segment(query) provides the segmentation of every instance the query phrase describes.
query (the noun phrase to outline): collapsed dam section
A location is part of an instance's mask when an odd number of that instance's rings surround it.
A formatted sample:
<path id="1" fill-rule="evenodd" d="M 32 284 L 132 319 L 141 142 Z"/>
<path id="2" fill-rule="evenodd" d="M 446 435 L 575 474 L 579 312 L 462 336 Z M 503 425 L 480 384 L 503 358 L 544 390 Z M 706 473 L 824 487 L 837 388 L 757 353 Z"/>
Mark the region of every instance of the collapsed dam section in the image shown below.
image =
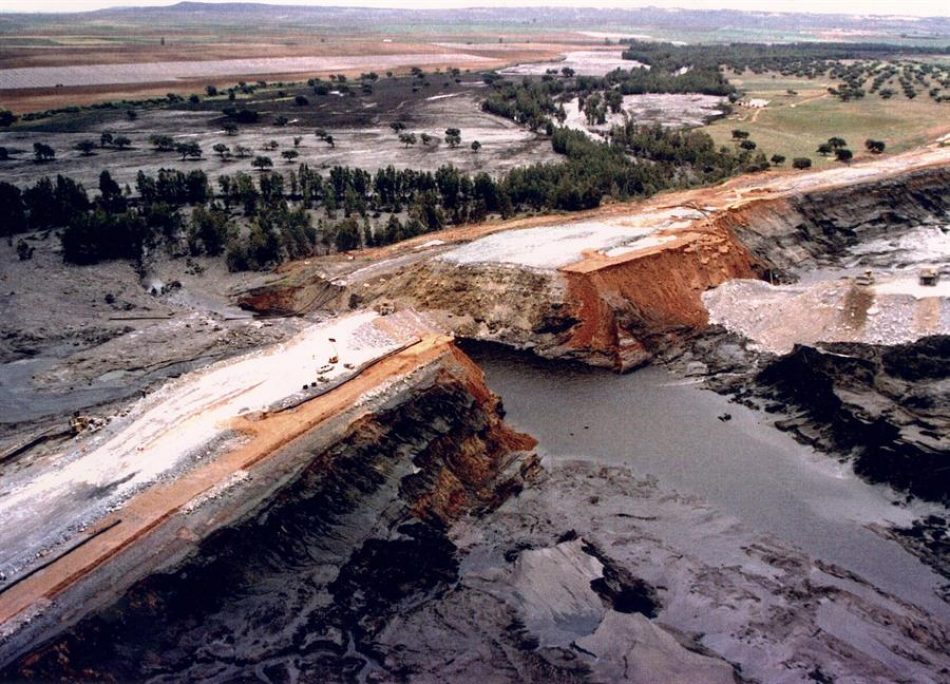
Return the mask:
<path id="1" fill-rule="evenodd" d="M 383 468 L 396 471 L 399 488 L 385 521 L 395 527 L 413 519 L 445 525 L 469 509 L 489 508 L 520 487 L 533 468 L 531 438 L 508 429 L 501 419 L 498 399 L 486 388 L 478 368 L 422 318 L 406 311 L 385 318 L 370 312 L 352 314 L 308 328 L 288 342 L 208 367 L 172 382 L 137 402 L 126 416 L 76 439 L 70 451 L 38 460 L 5 479 L 0 511 L 5 522 L 0 543 L 0 662 L 6 663 L 92 612 L 114 603 L 138 580 L 179 566 L 214 534 L 257 515 L 302 477 L 327 478 L 361 453 L 375 449 L 391 455 Z"/>
<path id="2" fill-rule="evenodd" d="M 440 325 L 462 337 L 505 344 L 551 358 L 570 358 L 623 371 L 645 364 L 670 341 L 708 325 L 708 314 L 701 294 L 731 279 L 795 279 L 795 272 L 833 258 L 847 246 L 895 229 L 938 220 L 950 211 L 950 147 L 934 147 L 858 165 L 804 173 L 780 172 L 738 178 L 716 187 L 660 195 L 642 202 L 608 206 L 573 219 L 533 218 L 447 230 L 385 248 L 285 265 L 273 281 L 245 292 L 237 298 L 242 307 L 262 313 L 286 315 L 321 309 L 342 310 L 372 303 L 411 307 L 428 312 Z"/>

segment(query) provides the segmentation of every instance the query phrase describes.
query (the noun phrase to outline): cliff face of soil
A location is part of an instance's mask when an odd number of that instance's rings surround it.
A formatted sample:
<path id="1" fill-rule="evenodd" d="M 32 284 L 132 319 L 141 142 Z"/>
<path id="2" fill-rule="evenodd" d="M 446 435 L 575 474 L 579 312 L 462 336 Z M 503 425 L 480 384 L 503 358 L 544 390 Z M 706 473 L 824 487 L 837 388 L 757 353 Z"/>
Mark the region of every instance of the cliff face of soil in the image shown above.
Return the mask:
<path id="1" fill-rule="evenodd" d="M 782 270 L 810 266 L 816 263 L 832 261 L 848 247 L 884 234 L 893 229 L 912 227 L 946 219 L 950 214 L 950 168 L 937 166 L 911 171 L 894 177 L 870 180 L 832 189 L 818 189 L 780 199 L 746 203 L 734 209 L 728 209 L 716 217 L 717 222 L 732 230 L 757 258 Z"/>
<path id="2" fill-rule="evenodd" d="M 318 275 L 311 272 L 303 272 L 284 281 L 279 286 L 263 285 L 252 288 L 242 293 L 238 298 L 238 304 L 244 309 L 275 316 L 290 316 L 305 312 L 329 307 L 339 300 L 343 292 L 343 288 L 334 285 Z"/>
<path id="3" fill-rule="evenodd" d="M 508 428 L 502 420 L 499 400 L 486 387 L 480 370 L 460 351 L 447 343 L 436 356 L 377 386 L 344 412 L 323 421 L 208 496 L 199 497 L 135 543 L 108 557 L 81 579 L 52 596 L 43 597 L 22 624 L 6 623 L 0 633 L 0 663 L 19 658 L 0 674 L 0 679 L 94 679 L 137 680 L 160 675 L 191 679 L 242 671 L 251 661 L 265 667 L 271 645 L 256 640 L 260 630 L 282 644 L 307 642 L 317 672 L 341 672 L 352 664 L 346 641 L 357 643 L 407 595 L 435 590 L 454 575 L 457 562 L 443 533 L 459 516 L 490 510 L 521 489 L 537 469 L 533 439 Z M 242 619 L 255 626 L 228 647 L 216 641 L 216 626 Z M 259 577 L 287 590 L 257 601 Z M 40 647 L 45 638 L 81 618 L 67 633 Z M 432 556 L 432 562 L 406 564 L 394 571 L 393 562 Z M 210 657 L 192 658 L 199 646 Z M 255 605 L 247 609 L 231 610 L 244 601 Z"/>
<path id="4" fill-rule="evenodd" d="M 646 363 L 672 339 L 690 331 L 704 328 L 709 318 L 700 298 L 703 292 L 729 279 L 756 277 L 756 262 L 728 230 L 717 227 L 701 233 L 691 233 L 661 247 L 627 259 L 616 259 L 602 265 L 593 260 L 564 269 L 569 288 L 569 302 L 579 323 L 569 330 L 565 346 L 577 356 L 589 362 L 625 371 Z"/>
<path id="5" fill-rule="evenodd" d="M 780 422 L 780 426 L 795 433 L 799 438 L 835 452 L 853 453 L 855 471 L 873 481 L 884 482 L 926 499 L 950 503 L 950 368 L 950 336 L 933 336 L 912 343 L 890 347 L 841 343 L 817 347 L 797 346 L 792 353 L 778 359 L 759 374 L 757 380 L 766 391 L 766 396 L 800 412 Z"/>
<path id="6" fill-rule="evenodd" d="M 369 283 L 369 287 L 354 288 L 362 302 L 392 301 L 399 307 L 409 306 L 428 312 L 444 327 L 460 337 L 501 343 L 520 348 L 530 348 L 541 356 L 560 357 L 565 338 L 577 323 L 564 278 L 556 272 L 517 268 L 503 265 L 481 264 L 460 266 L 433 259 L 427 263 L 402 269 L 383 282 Z"/>

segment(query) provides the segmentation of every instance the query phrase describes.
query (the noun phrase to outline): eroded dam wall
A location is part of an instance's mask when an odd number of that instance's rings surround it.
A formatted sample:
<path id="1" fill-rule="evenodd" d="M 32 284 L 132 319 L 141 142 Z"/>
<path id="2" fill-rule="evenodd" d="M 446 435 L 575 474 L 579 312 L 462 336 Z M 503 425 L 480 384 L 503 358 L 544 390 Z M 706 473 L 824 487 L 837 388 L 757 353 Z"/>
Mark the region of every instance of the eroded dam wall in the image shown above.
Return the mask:
<path id="1" fill-rule="evenodd" d="M 714 219 L 716 223 L 733 232 L 759 260 L 781 270 L 805 267 L 838 255 L 848 246 L 883 235 L 892 230 L 947 220 L 950 215 L 950 165 L 935 165 L 877 179 L 872 177 L 862 181 L 826 188 L 820 186 L 805 191 L 787 190 L 781 197 L 752 200 L 718 214 Z"/>
<path id="2" fill-rule="evenodd" d="M 46 674 L 82 673 L 82 648 L 62 649 L 70 639 L 95 640 L 83 618 L 112 605 L 136 585 L 147 595 L 148 577 L 168 575 L 197 557 L 199 567 L 213 561 L 222 544 L 232 548 L 235 538 L 255 538 L 281 508 L 296 504 L 314 507 L 329 520 L 342 520 L 359 508 L 360 523 L 343 525 L 345 540 L 327 526 L 328 544 L 341 543 L 351 552 L 369 539 L 405 539 L 405 525 L 445 527 L 464 513 L 492 508 L 521 487 L 537 468 L 531 437 L 510 430 L 501 419 L 499 401 L 486 387 L 481 371 L 446 337 L 432 333 L 410 341 L 364 366 L 352 377 L 316 397 L 297 399 L 273 410 L 236 416 L 230 423 L 231 436 L 214 457 L 173 478 L 162 480 L 139 492 L 62 548 L 53 549 L 49 562 L 6 582 L 0 590 L 0 665 L 0 679 L 44 676 L 44 662 L 53 667 Z M 75 632 L 43 650 L 37 647 L 79 621 Z M 118 678 L 137 678 L 141 673 L 124 672 Z"/>
<path id="3" fill-rule="evenodd" d="M 321 306 L 336 310 L 385 301 L 426 311 L 445 329 L 465 338 L 496 342 L 530 350 L 543 357 L 570 358 L 623 371 L 648 362 L 667 342 L 707 326 L 708 317 L 700 295 L 729 279 L 780 277 L 798 269 L 832 260 L 848 246 L 891 230 L 944 220 L 950 213 L 950 164 L 946 150 L 936 149 L 906 160 L 903 169 L 899 156 L 866 166 L 811 173 L 742 178 L 717 188 L 662 195 L 632 207 L 607 207 L 573 223 L 549 223 L 551 235 L 576 225 L 573 256 L 546 266 L 510 247 L 499 257 L 499 245 L 509 234 L 524 252 L 549 250 L 542 227 L 534 226 L 536 243 L 518 242 L 524 221 L 460 231 L 445 231 L 443 240 L 411 241 L 406 245 L 358 257 L 353 266 L 326 270 L 317 259 L 312 266 L 293 268 L 273 283 L 240 296 L 241 306 L 263 313 L 299 313 Z M 624 243 L 610 240 L 631 230 L 643 232 Z M 485 243 L 484 258 L 478 258 L 479 244 Z M 465 259 L 453 256 L 465 249 Z"/>

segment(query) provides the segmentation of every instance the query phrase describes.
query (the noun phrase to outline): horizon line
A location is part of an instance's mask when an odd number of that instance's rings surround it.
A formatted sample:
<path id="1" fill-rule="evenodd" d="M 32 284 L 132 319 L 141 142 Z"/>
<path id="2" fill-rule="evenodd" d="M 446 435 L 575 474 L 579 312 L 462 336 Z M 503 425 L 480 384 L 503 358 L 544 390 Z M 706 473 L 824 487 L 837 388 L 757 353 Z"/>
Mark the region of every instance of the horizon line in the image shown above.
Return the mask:
<path id="1" fill-rule="evenodd" d="M 610 4 L 518 4 L 500 7 L 489 4 L 472 4 L 437 8 L 408 6 L 394 7 L 381 0 L 369 0 L 358 5 L 338 4 L 334 2 L 308 4 L 292 0 L 172 0 L 168 2 L 161 1 L 157 4 L 118 4 L 95 8 L 74 10 L 66 9 L 17 9 L 11 10 L 0 8 L 0 15 L 77 15 L 101 12 L 142 9 L 167 9 L 182 5 L 204 5 L 210 7 L 221 5 L 234 5 L 312 9 L 379 10 L 389 10 L 399 12 L 440 12 L 452 10 L 476 10 L 575 9 L 624 11 L 653 10 L 668 12 L 732 12 L 751 15 L 792 15 L 815 16 L 865 17 L 917 20 L 930 18 L 949 19 L 950 14 L 880 13 L 876 12 L 851 12 L 838 10 L 814 11 L 783 9 L 771 10 L 743 9 L 727 7 L 703 8 L 676 6 L 666 7 L 654 4 L 647 4 L 623 7 Z"/>

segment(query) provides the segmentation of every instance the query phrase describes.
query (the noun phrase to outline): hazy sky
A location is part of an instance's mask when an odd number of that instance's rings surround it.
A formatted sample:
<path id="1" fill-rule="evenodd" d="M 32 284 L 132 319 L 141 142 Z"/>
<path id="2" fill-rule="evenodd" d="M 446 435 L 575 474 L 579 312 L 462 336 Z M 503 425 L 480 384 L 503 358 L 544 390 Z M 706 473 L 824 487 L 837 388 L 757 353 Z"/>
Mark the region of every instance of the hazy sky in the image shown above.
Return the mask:
<path id="1" fill-rule="evenodd" d="M 950 0 L 905 0 L 898 2 L 891 0 L 658 0 L 512 0 L 505 2 L 484 0 L 256 0 L 273 4 L 360 6 L 407 8 L 436 8 L 455 7 L 552 6 L 631 7 L 650 5 L 668 7 L 683 7 L 697 9 L 731 9 L 810 12 L 836 12 L 853 14 L 890 14 L 928 16 L 950 16 Z M 0 11 L 79 11 L 114 6 L 172 5 L 177 0 L 0 0 Z"/>

